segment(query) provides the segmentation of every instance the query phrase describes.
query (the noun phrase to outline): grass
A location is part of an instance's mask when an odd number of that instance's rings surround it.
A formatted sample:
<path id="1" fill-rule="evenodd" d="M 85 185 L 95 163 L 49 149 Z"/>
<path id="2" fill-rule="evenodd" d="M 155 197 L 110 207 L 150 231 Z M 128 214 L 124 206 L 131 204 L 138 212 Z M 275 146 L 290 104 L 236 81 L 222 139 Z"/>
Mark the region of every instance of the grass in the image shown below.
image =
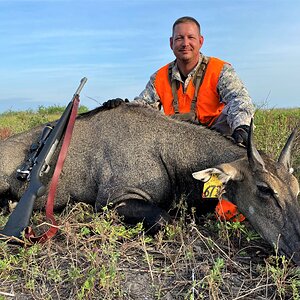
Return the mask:
<path id="1" fill-rule="evenodd" d="M 38 125 L 56 120 L 60 117 L 65 108 L 66 107 L 54 105 L 49 107 L 40 106 L 36 111 L 30 110 L 14 112 L 15 111 L 9 111 L 5 112 L 0 115 L 0 138 L 4 138 L 12 134 L 20 133 Z M 78 111 L 79 113 L 86 112 L 88 109 L 84 106 L 80 106 Z"/>
<path id="2" fill-rule="evenodd" d="M 255 122 L 256 126 L 255 135 L 255 139 L 259 149 L 263 150 L 271 156 L 277 159 L 289 135 L 293 130 L 297 128 L 298 132 L 296 140 L 294 144 L 292 155 L 292 164 L 295 168 L 295 174 L 299 181 L 300 178 L 300 139 L 299 135 L 300 129 L 300 108 L 296 109 L 278 109 L 258 110 L 255 116 Z"/>
<path id="3" fill-rule="evenodd" d="M 60 221 L 60 231 L 56 237 L 42 245 L 36 245 L 26 248 L 1 243 L 0 252 L 0 300 L 7 299 L 186 299 L 300 299 L 300 270 L 288 260 L 276 252 L 258 236 L 247 222 L 239 223 L 222 222 L 209 215 L 197 225 L 192 215 L 186 215 L 184 209 L 182 215 L 154 237 L 144 235 L 141 223 L 134 227 L 125 227 L 121 220 L 113 211 L 104 209 L 102 214 L 94 214 L 92 207 L 86 204 L 80 203 L 68 207 L 57 217 Z M 257 112 L 255 122 L 256 126 L 255 139 L 260 148 L 277 157 L 289 133 L 295 127 L 300 125 L 300 110 L 261 110 Z M 44 108 L 39 113 L 30 111 L 14 113 L 10 112 L 0 115 L 0 132 L 3 140 L 10 135 L 56 118 L 61 112 Z M 299 165 L 300 154 L 299 133 L 293 152 L 294 166 Z M 43 215 L 35 212 L 33 218 L 36 223 L 42 223 Z M 0 223 L 4 224 L 6 217 L 0 214 Z"/>

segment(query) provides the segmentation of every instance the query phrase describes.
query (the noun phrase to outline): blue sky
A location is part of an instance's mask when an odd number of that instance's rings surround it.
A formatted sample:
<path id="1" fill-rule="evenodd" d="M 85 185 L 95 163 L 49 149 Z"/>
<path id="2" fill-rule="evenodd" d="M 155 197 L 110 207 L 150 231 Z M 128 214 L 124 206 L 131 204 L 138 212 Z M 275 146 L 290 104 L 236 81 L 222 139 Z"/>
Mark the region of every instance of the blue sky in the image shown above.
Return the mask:
<path id="1" fill-rule="evenodd" d="M 231 63 L 246 85 L 255 104 L 269 108 L 290 107 L 300 107 L 299 83 L 300 77 L 300 0 L 280 0 L 210 0 L 206 1 L 198 0 L 93 0 L 72 1 L 64 0 L 0 0 L 0 55 L 1 59 L 0 78 L 1 82 L 0 105 L 0 113 L 7 110 L 34 109 L 41 105 L 64 105 L 69 102 L 82 77 L 87 77 L 88 81 L 81 95 L 81 104 L 93 108 L 108 99 L 119 97 L 132 99 L 142 91 L 153 72 L 173 59 L 173 54 L 169 47 L 169 39 L 173 22 L 179 17 L 189 15 L 199 20 L 205 40 L 202 50 L 205 55 L 218 57 Z"/>

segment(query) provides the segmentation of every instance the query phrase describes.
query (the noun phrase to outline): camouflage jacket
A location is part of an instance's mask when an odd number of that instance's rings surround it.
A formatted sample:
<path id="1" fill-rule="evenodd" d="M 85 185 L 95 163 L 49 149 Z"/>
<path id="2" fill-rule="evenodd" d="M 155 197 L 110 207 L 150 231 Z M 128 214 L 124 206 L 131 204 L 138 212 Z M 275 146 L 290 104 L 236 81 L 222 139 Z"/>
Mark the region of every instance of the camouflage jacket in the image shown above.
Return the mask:
<path id="1" fill-rule="evenodd" d="M 231 134 L 235 128 L 241 125 L 249 125 L 254 113 L 254 106 L 248 92 L 243 83 L 237 75 L 233 67 L 229 64 L 225 63 L 220 75 L 217 87 L 219 95 L 220 101 L 225 104 L 222 114 L 218 117 L 215 124 L 211 127 L 225 134 Z M 135 98 L 136 101 L 151 105 L 156 108 L 160 107 L 160 99 L 155 89 L 154 85 L 157 72 L 155 72 L 151 77 L 145 88 L 138 97 Z M 186 89 L 191 79 L 192 80 L 196 70 L 202 60 L 203 55 L 201 54 L 197 66 L 189 73 L 184 83 L 182 80 L 176 63 L 176 59 L 173 63 L 172 74 L 172 79 L 176 79 L 183 84 L 183 88 Z"/>

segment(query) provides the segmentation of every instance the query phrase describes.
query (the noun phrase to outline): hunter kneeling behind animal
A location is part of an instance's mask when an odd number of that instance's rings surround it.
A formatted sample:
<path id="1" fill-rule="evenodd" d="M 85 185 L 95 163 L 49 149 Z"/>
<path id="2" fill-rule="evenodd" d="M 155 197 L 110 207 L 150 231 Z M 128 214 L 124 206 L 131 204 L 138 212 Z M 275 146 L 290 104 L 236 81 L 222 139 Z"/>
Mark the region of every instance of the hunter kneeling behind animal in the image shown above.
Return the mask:
<path id="1" fill-rule="evenodd" d="M 200 51 L 204 41 L 198 21 L 191 17 L 181 17 L 174 22 L 170 41 L 170 46 L 176 58 L 174 61 L 162 67 L 152 75 L 145 88 L 135 100 L 159 109 L 163 108 L 165 114 L 180 120 L 201 124 L 228 136 L 231 136 L 235 143 L 246 146 L 249 132 L 249 125 L 254 113 L 254 107 L 248 92 L 231 65 L 217 58 L 204 56 Z M 220 218 L 234 221 L 237 220 L 241 221 L 245 218 L 238 212 L 236 206 L 223 199 L 217 204 L 216 211 Z M 120 98 L 106 101 L 103 106 L 109 108 L 114 108 L 124 101 Z"/>

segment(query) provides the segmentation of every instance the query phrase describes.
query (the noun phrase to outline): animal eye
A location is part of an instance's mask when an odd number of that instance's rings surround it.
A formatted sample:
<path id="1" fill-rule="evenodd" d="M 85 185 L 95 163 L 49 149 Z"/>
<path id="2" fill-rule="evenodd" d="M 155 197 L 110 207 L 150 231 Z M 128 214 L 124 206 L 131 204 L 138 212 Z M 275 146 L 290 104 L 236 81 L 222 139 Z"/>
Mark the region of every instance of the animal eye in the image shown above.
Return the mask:
<path id="1" fill-rule="evenodd" d="M 263 196 L 268 196 L 266 197 L 274 196 L 274 193 L 273 188 L 272 190 L 269 186 L 265 185 L 257 185 L 258 190 L 262 195 Z"/>
<path id="2" fill-rule="evenodd" d="M 263 184 L 257 184 L 258 193 L 260 197 L 266 199 L 264 200 L 269 200 L 273 202 L 274 200 L 274 202 L 277 207 L 282 209 L 282 207 L 281 202 L 280 202 L 278 197 L 278 193 L 267 185 L 266 183 L 261 183 Z"/>

